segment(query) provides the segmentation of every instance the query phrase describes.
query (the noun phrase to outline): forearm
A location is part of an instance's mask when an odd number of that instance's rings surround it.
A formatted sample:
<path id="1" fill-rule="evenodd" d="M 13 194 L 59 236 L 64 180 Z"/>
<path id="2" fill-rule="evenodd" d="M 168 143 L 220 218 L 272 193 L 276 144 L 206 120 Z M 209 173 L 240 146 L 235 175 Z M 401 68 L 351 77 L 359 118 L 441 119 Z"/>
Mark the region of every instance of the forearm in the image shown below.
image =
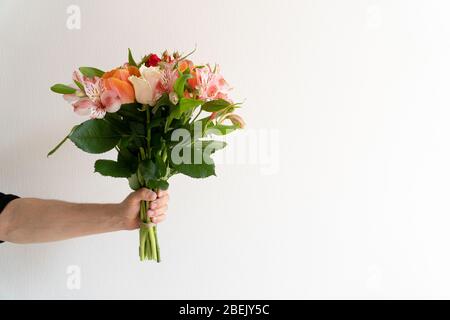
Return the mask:
<path id="1" fill-rule="evenodd" d="M 52 200 L 46 200 L 27 198 L 13 200 L 0 215 L 0 239 L 6 241 L 16 243 L 26 243 L 45 242 L 61 240 L 94 234 L 116 231 L 126 229 L 125 221 L 119 213 L 120 209 L 120 205 L 116 204 L 78 204 Z"/>

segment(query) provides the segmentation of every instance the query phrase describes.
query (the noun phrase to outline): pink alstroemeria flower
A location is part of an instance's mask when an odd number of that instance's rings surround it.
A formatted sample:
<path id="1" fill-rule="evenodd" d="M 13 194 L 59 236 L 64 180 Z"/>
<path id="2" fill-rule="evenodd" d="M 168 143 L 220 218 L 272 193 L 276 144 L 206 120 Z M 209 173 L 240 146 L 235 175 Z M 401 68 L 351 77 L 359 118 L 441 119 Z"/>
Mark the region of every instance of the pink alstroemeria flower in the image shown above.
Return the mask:
<path id="1" fill-rule="evenodd" d="M 198 91 L 198 97 L 203 100 L 210 101 L 208 100 L 221 99 L 228 100 L 229 102 L 228 94 L 231 89 L 230 87 L 223 77 L 219 72 L 219 68 L 216 66 L 215 70 L 212 70 L 210 65 L 203 66 L 205 67 L 195 69 L 194 74 L 194 78 L 188 83 L 192 86 Z"/>
<path id="2" fill-rule="evenodd" d="M 168 93 L 173 92 L 174 89 L 173 89 L 175 82 L 178 78 L 179 77 L 178 70 L 174 67 L 175 63 L 173 62 L 169 63 L 163 62 L 165 63 L 161 63 L 161 72 L 160 91 Z"/>
<path id="3" fill-rule="evenodd" d="M 65 100 L 72 104 L 74 112 L 80 115 L 90 115 L 91 118 L 103 118 L 107 112 L 113 113 L 118 111 L 122 103 L 120 97 L 115 91 L 106 89 L 103 84 L 103 80 L 97 77 L 89 78 L 82 75 L 77 70 L 73 74 L 73 79 L 82 85 L 84 89 L 84 92 L 78 88 L 74 94 L 67 94 L 63 96 Z"/>

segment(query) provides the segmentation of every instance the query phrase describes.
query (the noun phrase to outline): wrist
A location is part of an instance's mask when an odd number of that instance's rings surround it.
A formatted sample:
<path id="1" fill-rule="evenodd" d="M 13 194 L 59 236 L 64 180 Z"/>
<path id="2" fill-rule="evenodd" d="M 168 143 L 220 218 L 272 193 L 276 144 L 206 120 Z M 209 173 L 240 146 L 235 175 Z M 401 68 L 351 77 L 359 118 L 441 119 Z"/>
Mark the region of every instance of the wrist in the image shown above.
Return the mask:
<path id="1" fill-rule="evenodd" d="M 125 230 L 126 228 L 127 223 L 126 219 L 122 213 L 122 211 L 120 207 L 120 204 L 108 204 L 106 208 L 106 209 L 108 213 L 108 219 L 110 223 L 112 228 L 116 230 Z"/>
<path id="2" fill-rule="evenodd" d="M 112 219 L 119 230 L 132 230 L 136 229 L 139 225 L 139 220 L 137 216 L 131 217 L 126 215 L 127 209 L 122 202 L 118 204 L 112 204 L 113 208 L 111 211 L 112 213 L 113 211 L 113 215 Z"/>

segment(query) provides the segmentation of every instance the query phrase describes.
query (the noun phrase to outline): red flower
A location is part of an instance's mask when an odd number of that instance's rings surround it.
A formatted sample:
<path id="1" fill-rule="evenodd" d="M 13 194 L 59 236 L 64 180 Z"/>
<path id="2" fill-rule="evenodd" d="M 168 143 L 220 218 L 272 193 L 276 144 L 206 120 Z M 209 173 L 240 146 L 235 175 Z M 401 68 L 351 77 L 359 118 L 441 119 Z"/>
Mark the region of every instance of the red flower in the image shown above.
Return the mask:
<path id="1" fill-rule="evenodd" d="M 158 63 L 162 60 L 155 54 L 150 54 L 145 64 L 148 67 L 154 67 L 158 65 Z"/>

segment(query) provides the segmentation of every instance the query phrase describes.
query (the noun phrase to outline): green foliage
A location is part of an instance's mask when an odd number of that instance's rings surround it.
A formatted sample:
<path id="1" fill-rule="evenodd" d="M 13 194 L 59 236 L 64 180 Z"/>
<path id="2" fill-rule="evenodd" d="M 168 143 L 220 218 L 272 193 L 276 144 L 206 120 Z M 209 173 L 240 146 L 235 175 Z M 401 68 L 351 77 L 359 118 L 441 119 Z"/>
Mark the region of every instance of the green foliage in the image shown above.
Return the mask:
<path id="1" fill-rule="evenodd" d="M 189 73 L 180 73 L 180 75 L 177 79 L 174 84 L 174 91 L 178 96 L 181 99 L 183 97 L 184 89 L 186 83 L 188 79 L 192 77 L 193 76 Z"/>
<path id="2" fill-rule="evenodd" d="M 204 102 L 196 99 L 184 98 L 185 97 L 181 98 L 179 103 L 180 111 L 182 112 L 186 112 L 196 108 L 197 107 L 199 106 Z"/>
<path id="3" fill-rule="evenodd" d="M 151 180 L 147 182 L 146 187 L 150 189 L 157 190 L 155 189 L 166 190 L 169 188 L 169 183 L 165 180 Z"/>
<path id="4" fill-rule="evenodd" d="M 185 146 L 181 150 L 183 160 L 188 160 L 181 163 L 175 163 L 172 158 L 171 160 L 173 168 L 178 172 L 194 178 L 204 178 L 215 175 L 215 166 L 211 155 L 218 150 L 222 149 L 226 146 L 226 142 L 212 140 L 204 141 L 197 140 L 190 144 Z"/>
<path id="5" fill-rule="evenodd" d="M 138 172 L 138 177 L 142 177 L 144 185 L 148 188 L 153 189 L 161 189 L 166 190 L 169 186 L 168 182 L 164 179 L 163 174 L 165 167 L 160 167 L 157 163 L 150 159 L 146 159 L 139 163 Z"/>
<path id="6" fill-rule="evenodd" d="M 137 190 L 141 188 L 141 185 L 138 178 L 137 173 L 133 174 L 128 178 L 129 185 L 132 190 Z"/>
<path id="7" fill-rule="evenodd" d="M 133 57 L 130 49 L 128 47 L 128 63 L 129 65 L 137 67 L 137 63 L 135 61 Z"/>
<path id="8" fill-rule="evenodd" d="M 101 70 L 96 68 L 90 67 L 80 67 L 79 70 L 84 76 L 91 78 L 98 77 L 102 77 L 104 73 L 105 72 Z"/>
<path id="9" fill-rule="evenodd" d="M 210 112 L 217 112 L 222 110 L 230 106 L 231 104 L 227 101 L 222 99 L 218 99 L 216 100 L 212 100 L 207 102 L 202 105 L 202 109 L 205 111 Z"/>
<path id="10" fill-rule="evenodd" d="M 114 148 L 120 140 L 121 136 L 109 123 L 103 120 L 95 119 L 91 119 L 77 126 L 73 132 L 69 135 L 69 139 L 79 148 L 84 151 L 90 153 L 97 154 L 106 152 Z"/>
<path id="11" fill-rule="evenodd" d="M 117 114 L 121 115 L 125 120 L 129 119 L 133 119 L 134 121 L 138 121 L 144 123 L 145 123 L 145 113 L 144 113 L 139 109 L 143 106 L 142 105 L 138 103 L 132 103 L 128 104 L 123 104 Z"/>
<path id="12" fill-rule="evenodd" d="M 129 178 L 132 174 L 131 170 L 123 163 L 118 162 L 111 160 L 106 160 L 100 159 L 102 160 L 97 160 L 95 163 L 95 172 L 97 172 L 104 176 L 117 177 Z"/>
<path id="13" fill-rule="evenodd" d="M 150 159 L 146 159 L 146 160 L 141 161 L 138 168 L 139 174 L 144 180 L 144 182 L 146 182 L 150 180 L 154 180 L 160 178 L 159 170 L 158 169 L 155 163 L 155 162 Z"/>
<path id="14" fill-rule="evenodd" d="M 176 106 L 175 105 L 166 120 L 165 125 L 164 131 L 167 132 L 174 119 L 180 119 L 182 113 L 179 105 Z"/>
<path id="15" fill-rule="evenodd" d="M 178 172 L 193 178 L 205 178 L 214 175 L 216 175 L 215 170 L 215 165 L 213 164 L 205 164 L 207 163 L 199 164 L 186 164 L 182 163 L 184 164 L 175 165 L 174 167 Z"/>
<path id="16" fill-rule="evenodd" d="M 76 89 L 64 84 L 55 84 L 50 88 L 51 90 L 52 91 L 59 94 L 74 94 L 76 91 Z"/>
<path id="17" fill-rule="evenodd" d="M 211 126 L 206 130 L 206 134 L 223 135 L 229 134 L 237 129 L 239 129 L 239 127 L 235 125 L 229 125 L 217 124 L 212 126 Z"/>

